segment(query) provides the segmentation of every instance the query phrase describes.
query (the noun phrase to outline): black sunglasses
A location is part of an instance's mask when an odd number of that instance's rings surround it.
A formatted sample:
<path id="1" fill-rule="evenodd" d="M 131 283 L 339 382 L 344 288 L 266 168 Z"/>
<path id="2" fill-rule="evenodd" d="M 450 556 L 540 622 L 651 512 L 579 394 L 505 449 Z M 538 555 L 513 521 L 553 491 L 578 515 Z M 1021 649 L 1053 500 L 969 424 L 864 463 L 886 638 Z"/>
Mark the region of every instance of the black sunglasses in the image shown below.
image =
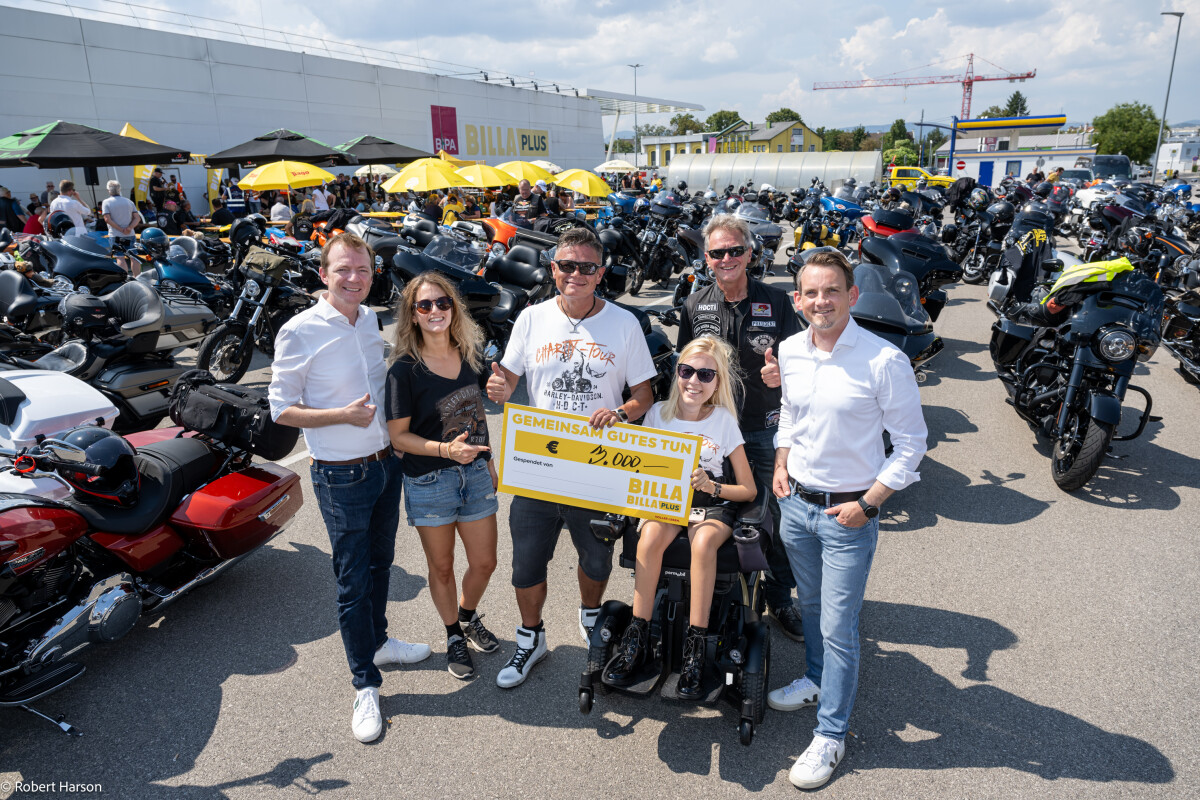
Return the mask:
<path id="1" fill-rule="evenodd" d="M 450 311 L 453 307 L 453 302 L 449 296 L 442 296 L 433 300 L 425 299 L 414 302 L 414 307 L 419 314 L 426 315 L 430 314 L 435 306 L 442 311 Z"/>
<path id="2" fill-rule="evenodd" d="M 569 275 L 574 273 L 578 269 L 579 273 L 584 276 L 590 276 L 595 274 L 601 266 L 600 264 L 589 262 L 570 261 L 562 260 L 553 261 L 562 273 Z"/>
<path id="3" fill-rule="evenodd" d="M 704 368 L 695 368 L 685 363 L 679 363 L 676 370 L 679 378 L 686 381 L 691 379 L 694 375 L 699 378 L 700 382 L 706 384 L 712 382 L 717 374 L 714 369 Z"/>
<path id="4" fill-rule="evenodd" d="M 719 261 L 723 259 L 728 255 L 734 258 L 738 258 L 745 254 L 747 248 L 744 246 L 737 246 L 733 247 L 708 250 L 707 255 L 714 261 Z"/>

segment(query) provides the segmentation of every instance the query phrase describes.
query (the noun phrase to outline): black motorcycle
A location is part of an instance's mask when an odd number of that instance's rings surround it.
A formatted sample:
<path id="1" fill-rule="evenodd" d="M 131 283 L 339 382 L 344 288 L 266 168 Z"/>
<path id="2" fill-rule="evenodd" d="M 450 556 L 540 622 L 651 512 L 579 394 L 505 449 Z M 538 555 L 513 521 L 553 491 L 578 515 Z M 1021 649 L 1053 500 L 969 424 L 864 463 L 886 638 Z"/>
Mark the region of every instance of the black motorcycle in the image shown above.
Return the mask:
<path id="1" fill-rule="evenodd" d="M 290 262 L 287 258 L 263 249 L 252 249 L 236 270 L 240 280 L 240 292 L 228 317 L 213 329 L 200 344 L 197 355 L 197 368 L 210 371 L 219 383 L 237 383 L 250 366 L 255 348 L 272 358 L 274 352 L 274 343 L 281 327 L 297 313 L 315 304 L 316 298 L 290 280 L 286 274 Z"/>
<path id="2" fill-rule="evenodd" d="M 947 294 L 942 287 L 957 281 L 963 277 L 963 269 L 951 259 L 945 248 L 939 241 L 912 231 L 902 231 L 886 237 L 873 236 L 865 238 L 861 243 L 862 263 L 881 265 L 893 273 L 905 272 L 913 276 L 917 283 L 920 300 L 931 319 L 936 322 L 947 301 Z"/>
<path id="3" fill-rule="evenodd" d="M 893 270 L 879 264 L 863 262 L 854 268 L 855 284 L 859 291 L 858 299 L 851 309 L 851 315 L 859 326 L 885 339 L 908 357 L 918 383 L 926 381 L 925 364 L 944 349 L 944 343 L 934 332 L 931 316 L 923 305 L 916 276 L 903 270 Z"/>
<path id="4" fill-rule="evenodd" d="M 1162 329 L 1162 342 L 1164 347 L 1180 361 L 1180 373 L 1189 384 L 1200 384 L 1200 262 L 1195 258 L 1179 258 L 1172 267 L 1161 272 L 1159 282 L 1164 286 L 1165 302 Z"/>
<path id="5" fill-rule="evenodd" d="M 70 281 L 75 289 L 86 289 L 93 295 L 103 294 L 112 290 L 129 279 L 129 273 L 116 264 L 109 249 L 91 236 L 68 235 L 60 239 L 45 237 L 33 237 L 22 242 L 19 248 L 22 258 L 36 270 L 52 278 L 61 277 Z"/>
<path id="6" fill-rule="evenodd" d="M 1150 278 L 1137 271 L 1126 271 L 1102 282 L 1069 283 L 1070 276 L 1089 269 L 1085 263 L 1067 270 L 1041 304 L 1049 310 L 1062 307 L 1052 325 L 1027 313 L 1028 305 L 1019 306 L 995 322 L 989 348 L 998 375 L 1009 395 L 1008 402 L 1036 433 L 1053 441 L 1051 471 L 1055 483 L 1066 492 L 1080 489 L 1095 475 L 1112 442 L 1128 440 L 1141 435 L 1149 418 L 1152 402 L 1148 392 L 1129 383 L 1137 362 L 1149 359 L 1159 345 L 1164 302 L 1162 290 Z M 1122 417 L 1122 407 L 1128 390 L 1142 395 L 1146 402 L 1133 432 L 1119 436 L 1116 431 Z"/>

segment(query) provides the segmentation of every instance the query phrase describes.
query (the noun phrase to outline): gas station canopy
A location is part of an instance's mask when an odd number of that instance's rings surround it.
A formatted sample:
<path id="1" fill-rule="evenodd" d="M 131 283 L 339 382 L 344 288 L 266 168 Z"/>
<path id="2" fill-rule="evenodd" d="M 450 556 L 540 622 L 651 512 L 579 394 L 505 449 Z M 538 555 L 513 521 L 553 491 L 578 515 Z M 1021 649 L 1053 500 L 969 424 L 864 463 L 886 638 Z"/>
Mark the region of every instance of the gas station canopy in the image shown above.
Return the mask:
<path id="1" fill-rule="evenodd" d="M 1066 124 L 1066 115 L 1042 115 L 1038 116 L 997 118 L 986 118 L 956 121 L 954 127 L 957 138 L 993 137 L 1002 138 L 1016 138 L 1023 134 L 1042 134 L 1055 133 Z"/>

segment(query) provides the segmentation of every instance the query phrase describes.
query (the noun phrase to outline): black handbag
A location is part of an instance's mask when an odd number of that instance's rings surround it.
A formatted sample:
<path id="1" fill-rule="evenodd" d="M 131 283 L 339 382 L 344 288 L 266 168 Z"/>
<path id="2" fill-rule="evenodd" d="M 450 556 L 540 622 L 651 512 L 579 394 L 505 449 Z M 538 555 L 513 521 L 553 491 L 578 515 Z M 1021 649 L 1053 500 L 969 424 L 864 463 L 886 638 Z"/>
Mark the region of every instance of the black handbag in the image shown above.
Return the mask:
<path id="1" fill-rule="evenodd" d="M 267 460 L 275 461 L 288 455 L 294 448 L 299 436 L 299 428 L 279 424 L 272 419 L 268 399 L 264 392 L 232 384 L 218 384 L 207 370 L 192 370 L 181 376 L 173 391 L 169 405 L 169 414 L 174 424 L 210 437 L 231 447 L 246 450 Z"/>

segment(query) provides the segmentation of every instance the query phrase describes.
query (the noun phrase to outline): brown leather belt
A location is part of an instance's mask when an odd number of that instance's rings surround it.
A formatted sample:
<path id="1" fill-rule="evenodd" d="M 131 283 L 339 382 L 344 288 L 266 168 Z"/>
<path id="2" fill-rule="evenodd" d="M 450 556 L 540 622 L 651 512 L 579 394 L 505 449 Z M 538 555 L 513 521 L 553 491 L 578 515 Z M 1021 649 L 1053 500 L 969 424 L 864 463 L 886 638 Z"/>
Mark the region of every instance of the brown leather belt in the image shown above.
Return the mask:
<path id="1" fill-rule="evenodd" d="M 323 460 L 317 460 L 310 457 L 309 464 L 321 467 L 344 466 L 360 464 L 365 465 L 372 462 L 381 461 L 394 454 L 390 445 L 375 453 L 361 458 L 346 460 L 333 461 Z"/>
<path id="2" fill-rule="evenodd" d="M 856 501 L 865 495 L 866 490 L 851 492 L 826 492 L 812 491 L 804 488 L 793 479 L 789 479 L 792 492 L 808 502 L 826 507 Z"/>

